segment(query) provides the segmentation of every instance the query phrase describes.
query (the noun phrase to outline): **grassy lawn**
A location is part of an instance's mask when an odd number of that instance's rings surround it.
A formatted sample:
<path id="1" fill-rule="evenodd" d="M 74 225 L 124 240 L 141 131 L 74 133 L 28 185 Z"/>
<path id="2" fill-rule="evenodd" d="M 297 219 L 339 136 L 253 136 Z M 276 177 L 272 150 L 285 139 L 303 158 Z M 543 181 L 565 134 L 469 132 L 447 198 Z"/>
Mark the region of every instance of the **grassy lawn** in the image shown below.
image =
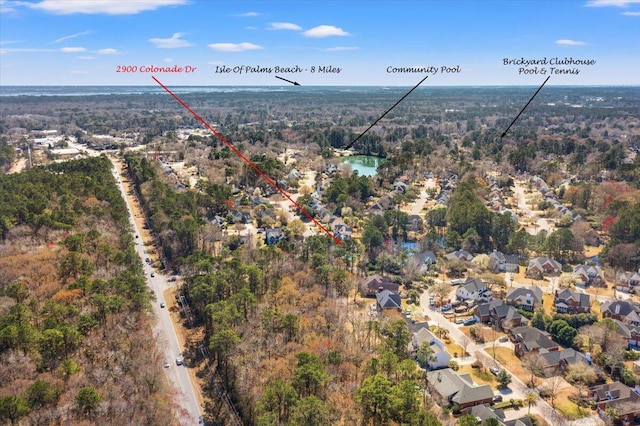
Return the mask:
<path id="1" fill-rule="evenodd" d="M 479 332 L 480 336 L 483 336 L 486 342 L 490 342 L 499 338 L 507 336 L 506 333 L 500 331 L 494 330 L 490 327 L 485 325 L 474 324 L 475 327 L 480 327 Z M 470 328 L 473 326 L 463 326 L 459 328 L 461 332 L 472 341 L 473 341 L 470 334 Z"/>
<path id="2" fill-rule="evenodd" d="M 568 398 L 576 393 L 576 389 L 568 383 L 563 381 L 563 383 L 558 391 L 555 400 L 555 406 L 558 412 L 568 419 L 573 420 L 585 417 L 591 414 L 591 410 L 588 408 L 584 408 L 580 407 Z M 551 403 L 549 398 L 547 402 Z"/>
<path id="3" fill-rule="evenodd" d="M 460 345 L 456 343 L 451 340 L 450 343 L 443 342 L 447 351 L 452 357 L 452 359 L 457 360 L 459 360 L 462 354 L 463 350 L 463 349 Z M 455 354 L 459 355 L 456 357 L 453 355 Z"/>
<path id="4" fill-rule="evenodd" d="M 519 378 L 522 382 L 527 383 L 531 377 L 531 373 L 523 367 L 519 358 L 515 356 L 512 349 L 503 347 L 496 347 L 496 359 L 502 366 L 506 367 L 511 374 Z M 486 349 L 485 352 L 490 356 L 492 356 L 493 349 Z"/>
<path id="5" fill-rule="evenodd" d="M 477 369 L 472 368 L 470 364 L 466 365 L 460 366 L 460 369 L 458 370 L 458 374 L 470 374 L 476 384 L 482 385 L 486 384 L 495 387 L 497 384 L 493 376 L 489 371 L 483 372 Z"/>
<path id="6" fill-rule="evenodd" d="M 549 293 L 543 293 L 543 304 L 544 312 L 549 315 L 553 315 L 555 313 L 554 302 L 554 295 Z"/>

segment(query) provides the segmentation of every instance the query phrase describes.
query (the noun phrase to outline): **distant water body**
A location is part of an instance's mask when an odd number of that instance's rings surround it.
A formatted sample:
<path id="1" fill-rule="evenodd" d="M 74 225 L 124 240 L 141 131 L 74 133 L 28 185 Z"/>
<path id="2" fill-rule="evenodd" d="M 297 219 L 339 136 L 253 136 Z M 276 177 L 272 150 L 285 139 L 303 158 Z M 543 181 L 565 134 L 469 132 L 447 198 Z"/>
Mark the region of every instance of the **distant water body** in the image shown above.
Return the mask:
<path id="1" fill-rule="evenodd" d="M 72 96 L 123 95 L 165 94 L 164 90 L 158 86 L 0 86 L 0 97 L 5 96 Z M 362 93 L 366 92 L 387 90 L 389 88 L 361 86 L 355 87 L 333 86 L 300 87 L 288 86 L 177 86 L 168 88 L 176 94 L 195 93 L 217 93 L 252 92 L 257 93 L 274 92 L 327 91 L 358 92 Z"/>

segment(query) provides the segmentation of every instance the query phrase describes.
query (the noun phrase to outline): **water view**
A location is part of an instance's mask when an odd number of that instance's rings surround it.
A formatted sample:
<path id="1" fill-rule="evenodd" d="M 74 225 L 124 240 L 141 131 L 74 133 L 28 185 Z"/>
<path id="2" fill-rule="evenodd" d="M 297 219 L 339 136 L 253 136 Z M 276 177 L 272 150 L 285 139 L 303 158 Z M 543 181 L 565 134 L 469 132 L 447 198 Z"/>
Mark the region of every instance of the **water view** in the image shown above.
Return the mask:
<path id="1" fill-rule="evenodd" d="M 359 176 L 375 176 L 377 172 L 377 167 L 386 160 L 378 157 L 371 156 L 361 155 L 352 156 L 346 157 L 341 158 L 341 162 L 346 162 L 351 164 L 353 170 L 358 172 Z"/>

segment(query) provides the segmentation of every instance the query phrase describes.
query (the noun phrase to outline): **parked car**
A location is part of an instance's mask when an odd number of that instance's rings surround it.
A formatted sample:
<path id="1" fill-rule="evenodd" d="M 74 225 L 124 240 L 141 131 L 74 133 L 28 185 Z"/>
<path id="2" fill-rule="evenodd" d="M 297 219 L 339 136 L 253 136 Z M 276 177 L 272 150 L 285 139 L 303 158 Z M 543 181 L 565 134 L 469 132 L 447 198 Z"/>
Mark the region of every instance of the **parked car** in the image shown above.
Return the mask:
<path id="1" fill-rule="evenodd" d="M 150 275 L 151 277 L 155 277 L 155 273 L 153 271 Z"/>
<path id="2" fill-rule="evenodd" d="M 498 402 L 502 402 L 503 400 L 503 399 L 502 395 L 498 394 L 493 397 L 493 401 L 494 403 Z"/>
<path id="3" fill-rule="evenodd" d="M 455 322 L 457 324 L 463 324 L 464 320 L 462 319 L 456 319 Z"/>
<path id="4" fill-rule="evenodd" d="M 165 361 L 164 364 L 164 368 L 168 368 L 170 367 L 170 363 L 167 361 Z"/>
<path id="5" fill-rule="evenodd" d="M 499 374 L 500 370 L 499 368 L 495 367 L 490 367 L 489 369 L 491 373 L 497 376 Z"/>
<path id="6" fill-rule="evenodd" d="M 160 305 L 161 308 L 165 308 L 166 306 L 164 302 L 161 302 Z"/>
<path id="7" fill-rule="evenodd" d="M 469 325 L 471 325 L 477 322 L 475 318 L 470 318 L 466 320 L 465 320 L 463 324 L 466 326 Z"/>
<path id="8" fill-rule="evenodd" d="M 176 359 L 176 365 L 180 366 L 183 365 L 184 365 L 184 359 L 182 355 L 179 355 Z"/>
<path id="9" fill-rule="evenodd" d="M 446 304 L 441 307 L 441 311 L 444 312 L 448 311 L 452 309 L 452 306 L 450 304 Z"/>

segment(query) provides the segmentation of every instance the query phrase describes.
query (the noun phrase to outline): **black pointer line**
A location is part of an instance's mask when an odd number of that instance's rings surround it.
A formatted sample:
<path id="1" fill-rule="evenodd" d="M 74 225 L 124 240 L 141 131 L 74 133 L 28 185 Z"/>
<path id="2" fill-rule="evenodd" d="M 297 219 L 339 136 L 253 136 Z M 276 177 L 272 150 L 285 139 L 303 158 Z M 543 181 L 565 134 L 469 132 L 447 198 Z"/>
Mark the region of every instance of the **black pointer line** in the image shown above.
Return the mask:
<path id="1" fill-rule="evenodd" d="M 278 76 L 274 76 L 277 78 L 290 83 L 296 86 L 300 86 L 300 84 L 294 81 L 289 80 Z"/>
<path id="2" fill-rule="evenodd" d="M 546 79 L 538 89 L 533 95 L 527 103 L 522 109 L 520 112 L 511 123 L 506 130 L 502 133 L 501 138 L 502 139 L 507 133 L 511 127 L 517 120 L 524 111 L 532 101 L 546 83 L 549 79 L 550 77 L 549 75 Z"/>
<path id="3" fill-rule="evenodd" d="M 363 132 L 352 142 L 342 149 L 346 150 L 350 148 L 368 131 L 374 126 L 387 114 L 401 102 L 419 86 L 428 78 L 428 74 L 416 85 L 401 98 L 390 108 Z"/>

